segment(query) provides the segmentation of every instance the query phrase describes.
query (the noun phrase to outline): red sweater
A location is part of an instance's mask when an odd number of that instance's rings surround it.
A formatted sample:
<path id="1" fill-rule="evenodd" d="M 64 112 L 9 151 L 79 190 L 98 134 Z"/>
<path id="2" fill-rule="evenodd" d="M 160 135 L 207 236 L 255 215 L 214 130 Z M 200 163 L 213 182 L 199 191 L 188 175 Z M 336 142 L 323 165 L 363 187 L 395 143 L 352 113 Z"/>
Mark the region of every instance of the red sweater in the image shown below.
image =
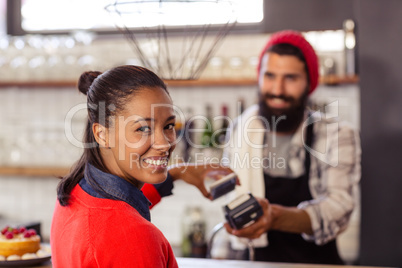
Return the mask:
<path id="1" fill-rule="evenodd" d="M 160 202 L 162 197 L 161 196 L 155 187 L 151 184 L 145 183 L 141 189 L 141 190 L 147 199 L 151 202 L 150 209 Z"/>
<path id="2" fill-rule="evenodd" d="M 178 267 L 171 246 L 161 232 L 156 227 L 141 216 L 138 212 L 125 202 L 93 197 L 84 192 L 78 184 L 73 190 L 69 206 L 63 207 L 57 202 L 53 217 L 51 231 L 52 263 L 53 267 L 66 267 L 70 268 L 87 267 L 142 267 L 146 268 L 153 267 Z"/>

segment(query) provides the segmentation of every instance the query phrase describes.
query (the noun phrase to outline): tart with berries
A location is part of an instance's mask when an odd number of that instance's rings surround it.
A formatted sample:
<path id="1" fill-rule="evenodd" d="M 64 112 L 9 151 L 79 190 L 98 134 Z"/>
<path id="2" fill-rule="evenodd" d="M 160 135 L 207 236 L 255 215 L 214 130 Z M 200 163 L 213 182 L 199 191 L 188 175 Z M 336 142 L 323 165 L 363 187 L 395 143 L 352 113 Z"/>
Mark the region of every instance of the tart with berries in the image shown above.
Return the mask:
<path id="1" fill-rule="evenodd" d="M 24 227 L 14 228 L 7 226 L 1 229 L 0 240 L 0 256 L 9 257 L 7 256 L 16 255 L 21 256 L 27 253 L 36 253 L 40 248 L 40 237 L 34 229 L 27 229 Z"/>

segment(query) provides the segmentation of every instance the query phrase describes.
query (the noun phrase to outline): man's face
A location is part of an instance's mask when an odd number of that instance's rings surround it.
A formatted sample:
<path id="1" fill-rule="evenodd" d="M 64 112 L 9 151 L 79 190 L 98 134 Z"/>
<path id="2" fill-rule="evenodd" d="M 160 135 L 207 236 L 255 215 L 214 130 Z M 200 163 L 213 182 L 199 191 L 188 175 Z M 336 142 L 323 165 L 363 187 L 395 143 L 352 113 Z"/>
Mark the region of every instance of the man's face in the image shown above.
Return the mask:
<path id="1" fill-rule="evenodd" d="M 271 123 L 278 120 L 279 117 L 283 117 L 276 126 L 277 132 L 290 132 L 295 131 L 302 120 L 308 94 L 308 81 L 307 74 L 305 70 L 305 64 L 295 56 L 289 55 L 280 55 L 272 52 L 268 52 L 263 56 L 259 78 L 259 94 L 260 114 L 266 118 Z"/>

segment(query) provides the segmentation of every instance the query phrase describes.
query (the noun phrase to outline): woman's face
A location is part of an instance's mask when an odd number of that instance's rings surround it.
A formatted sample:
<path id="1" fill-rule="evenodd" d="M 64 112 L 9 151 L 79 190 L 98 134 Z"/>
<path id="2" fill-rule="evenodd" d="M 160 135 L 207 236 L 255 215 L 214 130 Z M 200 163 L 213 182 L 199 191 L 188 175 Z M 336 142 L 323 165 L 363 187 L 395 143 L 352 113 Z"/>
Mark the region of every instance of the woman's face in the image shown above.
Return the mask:
<path id="1" fill-rule="evenodd" d="M 103 156 L 105 164 L 110 172 L 131 182 L 135 185 L 140 186 L 144 183 L 150 183 L 154 184 L 163 182 L 167 176 L 167 166 L 169 158 L 175 146 L 176 135 L 174 127 L 175 123 L 175 118 L 172 101 L 170 97 L 164 89 L 160 88 L 139 90 L 125 105 L 125 109 L 115 115 L 107 131 L 107 138 L 109 142 L 109 148 Z"/>

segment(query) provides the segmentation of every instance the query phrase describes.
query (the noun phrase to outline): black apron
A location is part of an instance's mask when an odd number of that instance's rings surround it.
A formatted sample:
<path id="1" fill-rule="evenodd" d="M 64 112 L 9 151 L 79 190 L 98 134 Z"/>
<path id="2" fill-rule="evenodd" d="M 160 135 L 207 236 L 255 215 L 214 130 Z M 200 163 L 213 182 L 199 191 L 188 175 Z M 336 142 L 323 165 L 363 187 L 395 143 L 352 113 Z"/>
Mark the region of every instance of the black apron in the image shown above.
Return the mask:
<path id="1" fill-rule="evenodd" d="M 268 246 L 263 248 L 255 248 L 255 261 L 289 262 L 327 264 L 344 264 L 337 251 L 336 240 L 333 240 L 326 244 L 321 246 L 316 245 L 315 243 L 304 240 L 300 234 L 287 233 L 279 231 L 268 231 Z M 293 207 L 297 206 L 300 202 L 312 199 L 309 187 L 310 155 L 306 149 L 304 168 L 305 166 L 305 174 L 297 178 L 272 177 L 266 174 L 264 176 L 266 197 L 270 203 Z M 313 124 L 310 124 L 307 129 L 306 145 L 311 148 L 313 136 Z"/>

